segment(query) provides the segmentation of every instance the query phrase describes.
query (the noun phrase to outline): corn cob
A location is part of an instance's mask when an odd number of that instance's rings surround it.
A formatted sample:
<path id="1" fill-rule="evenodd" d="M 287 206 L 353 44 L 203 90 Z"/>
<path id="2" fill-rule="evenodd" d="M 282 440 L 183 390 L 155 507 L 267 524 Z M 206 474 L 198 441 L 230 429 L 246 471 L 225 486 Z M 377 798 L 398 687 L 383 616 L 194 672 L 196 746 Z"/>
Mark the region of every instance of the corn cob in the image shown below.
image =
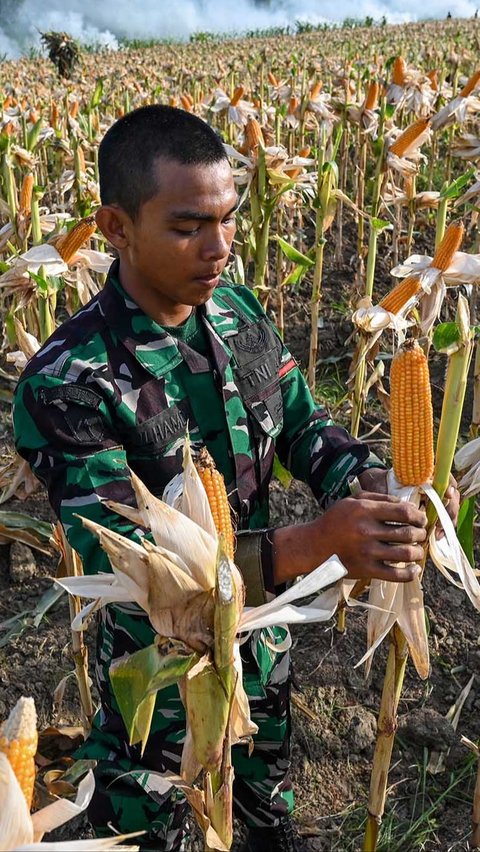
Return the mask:
<path id="1" fill-rule="evenodd" d="M 223 536 L 225 552 L 232 560 L 234 553 L 234 536 L 228 499 L 222 474 L 216 469 L 215 464 L 207 449 L 202 447 L 195 465 L 207 495 L 215 526 L 218 534 Z"/>
<path id="2" fill-rule="evenodd" d="M 52 99 L 50 107 L 50 125 L 56 129 L 58 121 L 59 116 L 57 103 Z"/>
<path id="3" fill-rule="evenodd" d="M 446 271 L 452 262 L 455 254 L 458 250 L 462 242 L 464 231 L 464 224 L 460 221 L 451 222 L 446 231 L 435 253 L 431 266 L 442 271 Z"/>
<path id="4" fill-rule="evenodd" d="M 438 73 L 436 69 L 434 69 L 428 72 L 427 73 L 427 77 L 429 78 L 432 90 L 434 91 L 438 91 L 439 90 L 438 81 Z"/>
<path id="5" fill-rule="evenodd" d="M 279 82 L 275 75 L 270 71 L 269 70 L 267 75 L 269 83 L 276 88 L 279 84 Z"/>
<path id="6" fill-rule="evenodd" d="M 298 98 L 295 96 L 291 96 L 289 100 L 288 113 L 289 115 L 293 115 L 298 106 L 299 102 Z"/>
<path id="7" fill-rule="evenodd" d="M 302 170 L 302 166 L 295 166 L 284 170 L 285 174 L 289 176 L 290 178 L 295 179 L 300 174 Z M 309 156 L 311 149 L 309 145 L 300 149 L 298 153 L 299 157 L 305 158 Z"/>
<path id="8" fill-rule="evenodd" d="M 6 755 L 11 765 L 20 787 L 25 797 L 29 811 L 32 803 L 35 777 L 35 767 L 34 758 L 36 753 L 38 737 L 36 727 L 36 713 L 33 698 L 20 697 L 7 719 L 0 728 L 0 751 Z"/>
<path id="9" fill-rule="evenodd" d="M 81 220 L 73 227 L 71 231 L 66 234 L 61 236 L 57 242 L 55 247 L 65 263 L 69 263 L 75 255 L 78 250 L 83 246 L 96 230 L 96 225 L 95 218 L 93 215 Z"/>
<path id="10" fill-rule="evenodd" d="M 364 105 L 364 110 L 373 110 L 377 107 L 379 92 L 379 85 L 377 81 L 372 81 L 369 86 L 365 100 Z"/>
<path id="11" fill-rule="evenodd" d="M 465 97 L 469 96 L 480 83 L 480 68 L 471 76 L 465 85 L 459 93 L 460 96 Z"/>
<path id="12" fill-rule="evenodd" d="M 397 85 L 403 86 L 405 82 L 406 70 L 406 63 L 402 56 L 398 56 L 395 60 L 393 65 L 392 82 Z"/>
<path id="13" fill-rule="evenodd" d="M 244 86 L 240 85 L 241 86 L 236 87 L 230 102 L 231 106 L 236 106 L 245 93 L 245 89 Z"/>
<path id="14" fill-rule="evenodd" d="M 260 143 L 264 147 L 265 145 L 264 136 L 261 128 L 257 120 L 253 118 L 249 118 L 246 125 L 245 130 L 246 143 L 248 152 L 255 151 Z"/>
<path id="15" fill-rule="evenodd" d="M 22 183 L 19 204 L 19 212 L 24 215 L 30 214 L 31 208 L 31 202 L 34 183 L 34 176 L 31 172 L 25 176 Z"/>
<path id="16" fill-rule="evenodd" d="M 402 308 L 406 305 L 409 300 L 421 290 L 421 281 L 419 277 L 412 275 L 398 282 L 387 295 L 383 297 L 379 304 L 383 309 L 393 314 L 398 314 Z"/>
<path id="17" fill-rule="evenodd" d="M 75 119 L 78 113 L 79 109 L 79 102 L 78 100 L 74 100 L 70 105 L 69 109 L 69 113 L 70 117 Z"/>
<path id="18" fill-rule="evenodd" d="M 192 111 L 192 105 L 191 98 L 185 94 L 181 94 L 183 95 L 180 95 L 180 102 L 182 106 L 185 111 L 190 112 Z"/>
<path id="19" fill-rule="evenodd" d="M 323 81 L 319 80 L 311 87 L 310 92 L 310 100 L 315 100 L 318 96 L 319 95 L 323 85 Z"/>
<path id="20" fill-rule="evenodd" d="M 398 156 L 401 157 L 409 150 L 415 141 L 427 128 L 430 122 L 430 118 L 421 118 L 414 122 L 402 132 L 395 142 L 390 147 L 389 152 Z"/>
<path id="21" fill-rule="evenodd" d="M 390 420 L 391 426 L 393 470 L 398 481 L 403 485 L 419 485 L 432 478 L 434 466 L 433 437 L 433 416 L 428 365 L 428 360 L 417 341 L 408 340 L 398 351 L 392 361 L 390 377 Z"/>
<path id="22" fill-rule="evenodd" d="M 178 103 L 176 96 L 169 96 L 169 105 L 173 107 L 177 107 Z"/>

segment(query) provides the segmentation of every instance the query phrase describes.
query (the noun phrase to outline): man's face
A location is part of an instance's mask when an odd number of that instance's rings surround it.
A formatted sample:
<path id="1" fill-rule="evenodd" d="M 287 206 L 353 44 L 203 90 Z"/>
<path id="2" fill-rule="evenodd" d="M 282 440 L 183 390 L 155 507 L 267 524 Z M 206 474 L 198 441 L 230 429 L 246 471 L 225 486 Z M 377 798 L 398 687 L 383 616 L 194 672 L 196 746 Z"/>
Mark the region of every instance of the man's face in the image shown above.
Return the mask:
<path id="1" fill-rule="evenodd" d="M 158 159 L 155 169 L 159 190 L 149 201 L 143 204 L 135 221 L 129 219 L 124 230 L 129 244 L 121 254 L 121 274 L 122 282 L 131 295 L 155 318 L 164 311 L 166 317 L 176 315 L 180 306 L 200 305 L 210 298 L 228 259 L 235 231 L 235 211 L 237 204 L 237 195 L 230 166 L 227 160 L 209 165 L 184 165 L 170 160 Z"/>

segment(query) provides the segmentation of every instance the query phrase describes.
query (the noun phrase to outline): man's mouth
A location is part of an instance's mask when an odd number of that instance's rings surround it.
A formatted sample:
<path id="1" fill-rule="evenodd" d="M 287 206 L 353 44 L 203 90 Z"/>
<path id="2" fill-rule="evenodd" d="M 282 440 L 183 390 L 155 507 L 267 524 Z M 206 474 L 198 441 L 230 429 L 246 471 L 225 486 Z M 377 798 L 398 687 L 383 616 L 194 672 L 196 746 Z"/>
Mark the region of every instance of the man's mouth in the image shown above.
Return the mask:
<path id="1" fill-rule="evenodd" d="M 194 280 L 198 282 L 207 286 L 211 286 L 216 284 L 219 280 L 220 272 L 215 272 L 217 273 L 205 274 L 197 277 L 196 276 Z"/>

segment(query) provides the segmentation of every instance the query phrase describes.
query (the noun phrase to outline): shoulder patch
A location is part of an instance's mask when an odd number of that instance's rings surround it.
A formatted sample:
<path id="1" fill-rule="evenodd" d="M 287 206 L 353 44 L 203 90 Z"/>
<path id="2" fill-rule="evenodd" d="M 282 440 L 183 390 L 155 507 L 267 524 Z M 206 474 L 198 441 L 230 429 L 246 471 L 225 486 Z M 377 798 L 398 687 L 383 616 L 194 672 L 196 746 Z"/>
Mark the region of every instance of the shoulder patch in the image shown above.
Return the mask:
<path id="1" fill-rule="evenodd" d="M 40 390 L 39 397 L 42 403 L 46 405 L 53 404 L 60 402 L 73 402 L 90 407 L 97 410 L 102 402 L 102 397 L 94 391 L 88 388 L 71 384 L 67 384 L 49 388 L 43 388 Z"/>

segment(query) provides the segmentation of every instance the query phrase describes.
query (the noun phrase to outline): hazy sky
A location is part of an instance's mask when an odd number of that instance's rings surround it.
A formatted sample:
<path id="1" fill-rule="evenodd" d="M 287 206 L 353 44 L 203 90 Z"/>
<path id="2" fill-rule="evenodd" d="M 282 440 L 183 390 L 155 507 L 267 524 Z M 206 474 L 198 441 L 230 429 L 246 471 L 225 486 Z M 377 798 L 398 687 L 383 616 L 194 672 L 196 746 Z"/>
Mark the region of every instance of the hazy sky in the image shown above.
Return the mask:
<path id="1" fill-rule="evenodd" d="M 66 31 L 83 42 L 115 46 L 117 37 L 127 36 L 131 38 L 173 37 L 186 38 L 195 31 L 239 32 L 272 26 L 294 25 L 296 20 L 319 22 L 341 22 L 347 17 L 362 19 L 369 16 L 378 21 L 383 15 L 392 23 L 418 19 L 421 6 L 417 0 L 321 0 L 272 0 L 271 6 L 256 6 L 248 0 L 236 0 L 232 4 L 219 0 L 143 0 L 42 0 L 0 0 L 0 56 L 17 57 L 31 46 L 39 46 L 39 31 L 54 30 Z M 454 17 L 469 17 L 474 15 L 479 0 L 430 0 L 427 7 L 428 17 L 445 18 L 449 11 Z"/>

